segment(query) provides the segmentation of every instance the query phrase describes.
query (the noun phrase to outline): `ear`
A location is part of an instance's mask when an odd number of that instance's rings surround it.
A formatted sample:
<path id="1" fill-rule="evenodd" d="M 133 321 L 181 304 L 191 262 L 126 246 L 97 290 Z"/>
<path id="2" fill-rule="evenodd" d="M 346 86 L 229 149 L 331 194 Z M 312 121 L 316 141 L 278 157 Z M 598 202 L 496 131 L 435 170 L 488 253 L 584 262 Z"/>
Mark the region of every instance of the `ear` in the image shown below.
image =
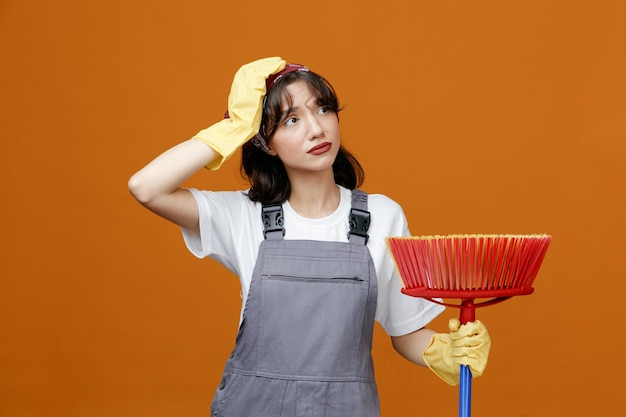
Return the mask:
<path id="1" fill-rule="evenodd" d="M 272 148 L 269 148 L 269 150 L 268 154 L 275 157 L 278 155 Z"/>

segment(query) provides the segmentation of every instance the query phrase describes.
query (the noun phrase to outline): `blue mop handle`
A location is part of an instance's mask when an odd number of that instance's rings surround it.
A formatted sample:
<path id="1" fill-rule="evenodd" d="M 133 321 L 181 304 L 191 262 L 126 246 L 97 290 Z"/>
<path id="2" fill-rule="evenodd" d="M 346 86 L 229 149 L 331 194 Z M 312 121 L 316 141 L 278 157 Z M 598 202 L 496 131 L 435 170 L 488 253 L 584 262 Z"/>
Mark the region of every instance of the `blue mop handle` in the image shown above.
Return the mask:
<path id="1" fill-rule="evenodd" d="M 461 365 L 460 368 L 459 417 L 470 417 L 471 413 L 472 375 L 469 366 L 465 365 Z M 475 307 L 473 299 L 462 299 L 460 318 L 461 324 L 464 324 L 475 321 Z"/>
<path id="2" fill-rule="evenodd" d="M 465 365 L 461 365 L 460 369 L 459 410 L 459 417 L 470 417 L 471 413 L 471 402 L 472 380 L 472 375 L 469 366 Z"/>

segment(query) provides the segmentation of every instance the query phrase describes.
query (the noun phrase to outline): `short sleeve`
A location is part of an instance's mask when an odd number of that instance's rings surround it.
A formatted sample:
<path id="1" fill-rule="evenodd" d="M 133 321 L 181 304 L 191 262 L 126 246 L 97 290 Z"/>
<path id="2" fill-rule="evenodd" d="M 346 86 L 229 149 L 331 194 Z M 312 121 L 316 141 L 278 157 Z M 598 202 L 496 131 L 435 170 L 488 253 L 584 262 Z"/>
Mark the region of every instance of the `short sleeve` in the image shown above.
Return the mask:
<path id="1" fill-rule="evenodd" d="M 224 192 L 202 191 L 195 189 L 189 189 L 197 202 L 199 214 L 199 234 L 185 228 L 181 228 L 184 241 L 189 251 L 198 258 L 211 257 L 239 276 L 243 273 L 249 271 L 256 260 L 258 245 L 262 237 L 262 231 L 260 219 L 260 206 L 250 201 L 245 193 L 241 191 Z"/>
<path id="2" fill-rule="evenodd" d="M 415 331 L 424 327 L 444 310 L 443 306 L 424 299 L 409 296 L 401 292 L 403 285 L 401 280 L 397 273 L 395 265 L 386 245 L 386 238 L 392 236 L 410 236 L 408 224 L 403 210 L 397 203 L 385 196 L 375 194 L 370 196 L 369 203 L 372 218 L 369 248 L 375 263 L 378 276 L 378 302 L 376 319 L 390 336 L 401 336 Z"/>

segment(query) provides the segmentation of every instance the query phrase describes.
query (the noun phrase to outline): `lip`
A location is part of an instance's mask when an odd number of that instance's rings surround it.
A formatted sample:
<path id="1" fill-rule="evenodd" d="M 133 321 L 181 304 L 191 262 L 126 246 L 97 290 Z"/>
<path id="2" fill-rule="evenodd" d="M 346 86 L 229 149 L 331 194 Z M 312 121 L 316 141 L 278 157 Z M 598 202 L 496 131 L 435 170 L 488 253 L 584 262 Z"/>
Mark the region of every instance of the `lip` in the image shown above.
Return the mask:
<path id="1" fill-rule="evenodd" d="M 324 142 L 322 143 L 317 145 L 313 147 L 306 153 L 314 155 L 319 155 L 328 152 L 332 147 L 332 143 L 328 142 Z"/>

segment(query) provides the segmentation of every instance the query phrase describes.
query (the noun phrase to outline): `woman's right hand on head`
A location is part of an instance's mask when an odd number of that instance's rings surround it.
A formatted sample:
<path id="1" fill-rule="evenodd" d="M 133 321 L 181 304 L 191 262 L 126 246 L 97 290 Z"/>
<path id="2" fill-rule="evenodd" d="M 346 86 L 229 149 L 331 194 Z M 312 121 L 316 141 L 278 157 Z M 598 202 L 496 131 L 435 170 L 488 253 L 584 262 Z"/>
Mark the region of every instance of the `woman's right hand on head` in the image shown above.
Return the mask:
<path id="1" fill-rule="evenodd" d="M 209 146 L 220 155 L 206 167 L 210 169 L 218 169 L 224 161 L 228 159 L 238 148 L 254 136 L 259 130 L 262 117 L 264 97 L 266 93 L 266 81 L 269 76 L 277 73 L 285 68 L 286 63 L 281 57 L 271 57 L 257 60 L 242 66 L 235 74 L 228 99 L 228 111 L 229 117 L 201 131 L 193 137 Z"/>

